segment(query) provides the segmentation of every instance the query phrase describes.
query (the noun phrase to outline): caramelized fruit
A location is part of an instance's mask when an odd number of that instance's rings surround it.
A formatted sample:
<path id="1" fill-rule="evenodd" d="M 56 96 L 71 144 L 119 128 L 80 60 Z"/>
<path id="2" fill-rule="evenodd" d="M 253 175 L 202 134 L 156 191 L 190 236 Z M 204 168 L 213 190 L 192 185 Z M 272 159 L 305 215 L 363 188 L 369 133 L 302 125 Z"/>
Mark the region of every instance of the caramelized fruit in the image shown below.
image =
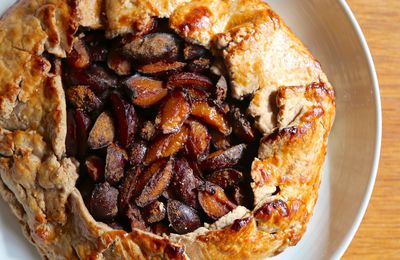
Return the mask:
<path id="1" fill-rule="evenodd" d="M 115 137 L 115 133 L 114 124 L 112 118 L 110 114 L 106 112 L 104 112 L 100 114 L 95 123 L 89 134 L 88 141 L 89 148 L 94 149 L 98 149 L 106 147 L 112 143 L 114 141 Z"/>
<path id="2" fill-rule="evenodd" d="M 229 135 L 231 133 L 231 129 L 223 113 L 217 107 L 209 105 L 210 104 L 206 101 L 195 101 L 192 105 L 192 115 L 198 118 L 203 121 L 207 124 L 216 129 L 225 135 Z"/>
<path id="3" fill-rule="evenodd" d="M 118 184 L 123 177 L 124 175 L 125 165 L 127 161 L 127 155 L 125 151 L 116 145 L 115 144 L 111 144 L 107 149 L 106 161 L 105 172 L 105 177 L 106 181 L 113 185 L 114 185 Z"/>
<path id="4" fill-rule="evenodd" d="M 215 98 L 216 102 L 221 104 L 222 103 L 226 100 L 228 92 L 228 85 L 226 80 L 224 76 L 221 76 L 216 85 L 215 90 Z"/>
<path id="5" fill-rule="evenodd" d="M 170 95 L 161 109 L 158 118 L 159 123 L 158 127 L 162 132 L 164 134 L 170 134 L 179 131 L 181 127 L 188 117 L 190 113 L 191 106 L 184 92 L 178 91 L 173 91 Z"/>
<path id="6" fill-rule="evenodd" d="M 177 133 L 167 135 L 163 135 L 158 138 L 154 142 L 149 148 L 146 156 L 144 162 L 147 165 L 154 161 L 158 159 L 172 156 L 178 153 L 184 146 L 188 138 L 189 130 L 187 126 L 183 126 Z"/>
<path id="7" fill-rule="evenodd" d="M 207 175 L 207 180 L 219 186 L 224 189 L 228 189 L 227 188 L 236 186 L 243 178 L 243 174 L 239 171 L 235 169 L 231 168 L 228 168 L 220 170 L 214 172 L 208 176 Z"/>
<path id="8" fill-rule="evenodd" d="M 230 119 L 233 130 L 233 134 L 245 142 L 253 142 L 256 138 L 256 131 L 255 129 L 241 112 L 239 108 L 233 107 L 230 112 Z"/>
<path id="9" fill-rule="evenodd" d="M 206 183 L 200 188 L 199 197 L 199 202 L 202 208 L 207 215 L 211 218 L 215 220 L 223 216 L 236 207 L 236 205 L 230 201 L 221 187 L 214 185 L 210 183 Z"/>
<path id="10" fill-rule="evenodd" d="M 143 140 L 137 140 L 137 141 L 132 144 L 132 145 L 129 149 L 129 160 L 130 166 L 139 166 L 143 161 L 145 157 L 148 147 L 147 142 Z"/>
<path id="11" fill-rule="evenodd" d="M 176 74 L 170 77 L 167 84 L 167 87 L 171 89 L 178 88 L 195 88 L 203 90 L 208 91 L 213 88 L 213 84 L 211 80 L 207 77 L 203 75 L 195 73 L 184 72 L 182 73 Z"/>
<path id="12" fill-rule="evenodd" d="M 75 112 L 76 132 L 77 150 L 77 154 L 79 158 L 83 158 L 85 155 L 87 151 L 88 145 L 88 139 L 89 131 L 91 126 L 91 122 L 90 118 L 83 112 L 78 110 Z"/>
<path id="13" fill-rule="evenodd" d="M 193 231 L 206 222 L 217 220 L 240 204 L 252 209 L 253 199 L 248 171 L 257 152 L 260 137 L 253 127 L 253 120 L 245 114 L 245 104 L 234 100 L 230 95 L 226 75 L 214 65 L 218 62 L 205 47 L 184 42 L 180 37 L 172 33 L 166 20 L 152 19 L 141 31 L 134 35 L 126 35 L 113 39 L 107 39 L 102 31 L 91 31 L 86 29 L 79 33 L 80 37 L 74 44 L 72 51 L 65 60 L 51 59 L 54 69 L 52 73 L 62 74 L 68 108 L 66 148 L 67 155 L 78 159 L 81 164 L 78 186 L 93 218 L 108 224 L 111 228 L 127 230 L 140 229 L 160 234 L 178 233 L 183 234 Z M 268 215 L 278 206 L 272 204 L 266 211 Z"/>
<path id="14" fill-rule="evenodd" d="M 154 201 L 143 209 L 143 215 L 147 223 L 155 223 L 161 221 L 165 218 L 166 214 L 166 208 L 163 202 L 158 201 Z"/>
<path id="15" fill-rule="evenodd" d="M 93 217 L 101 221 L 109 221 L 113 219 L 118 213 L 117 201 L 118 199 L 118 190 L 110 185 L 108 182 L 104 182 L 95 186 L 94 190 L 93 190 L 90 202 L 90 212 L 92 213 Z"/>
<path id="16" fill-rule="evenodd" d="M 100 100 L 93 92 L 88 86 L 74 86 L 69 88 L 66 92 L 66 98 L 70 105 L 77 109 L 83 110 L 87 112 L 91 112 L 95 110 L 99 109 L 102 103 Z"/>
<path id="17" fill-rule="evenodd" d="M 185 158 L 179 158 L 175 160 L 174 170 L 175 174 L 171 184 L 172 190 L 174 193 L 174 197 L 178 198 L 181 201 L 190 206 L 194 208 L 199 208 L 197 192 L 197 188 L 203 183 L 194 173 L 192 169 L 189 164 Z"/>
<path id="18" fill-rule="evenodd" d="M 138 71 L 142 74 L 157 77 L 168 76 L 179 72 L 183 70 L 186 65 L 185 63 L 177 61 L 173 62 L 171 62 L 159 61 L 159 62 L 148 64 L 143 65 L 138 68 Z"/>
<path id="19" fill-rule="evenodd" d="M 139 207 L 143 207 L 148 205 L 157 199 L 166 190 L 170 183 L 171 179 L 173 175 L 173 162 L 171 159 L 166 165 L 162 167 L 159 171 L 152 176 L 148 182 L 139 196 L 135 201 Z"/>
<path id="20" fill-rule="evenodd" d="M 200 218 L 197 213 L 194 209 L 176 200 L 169 200 L 167 206 L 167 212 L 169 221 L 172 227 L 177 233 L 182 234 L 190 232 L 196 229 L 201 226 L 201 222 Z"/>
<path id="21" fill-rule="evenodd" d="M 132 64 L 129 59 L 127 59 L 120 49 L 114 49 L 109 53 L 108 57 L 107 62 L 108 67 L 120 76 L 125 76 L 129 75 L 132 71 Z"/>
<path id="22" fill-rule="evenodd" d="M 214 171 L 222 168 L 232 167 L 236 165 L 243 156 L 244 151 L 246 147 L 246 145 L 244 144 L 240 144 L 227 149 L 228 150 L 220 150 L 213 153 L 208 156 L 201 163 L 201 167 L 206 170 L 210 171 Z"/>
<path id="23" fill-rule="evenodd" d="M 188 63 L 187 68 L 188 70 L 192 72 L 199 73 L 203 72 L 209 69 L 211 65 L 211 60 L 207 58 L 199 58 Z"/>
<path id="24" fill-rule="evenodd" d="M 164 159 L 156 161 L 152 164 L 144 171 L 139 175 L 138 174 L 137 179 L 133 190 L 132 191 L 132 198 L 137 198 L 143 191 L 147 184 L 149 184 L 150 180 L 155 176 L 161 172 L 168 162 L 168 161 Z"/>
<path id="25" fill-rule="evenodd" d="M 230 136 L 226 136 L 221 133 L 217 131 L 211 131 L 211 143 L 214 149 L 217 150 L 224 150 L 228 149 L 231 145 L 231 143 Z"/>
<path id="26" fill-rule="evenodd" d="M 128 103 L 123 99 L 121 95 L 116 92 L 111 94 L 111 100 L 113 107 L 115 116 L 117 123 L 119 135 L 119 141 L 122 146 L 126 147 L 132 143 L 137 129 L 138 120 L 134 106 Z"/>
<path id="27" fill-rule="evenodd" d="M 148 228 L 143 218 L 139 208 L 136 206 L 132 204 L 130 204 L 126 213 L 126 215 L 130 223 L 131 230 L 135 229 L 148 230 Z"/>
<path id="28" fill-rule="evenodd" d="M 185 45 L 183 51 L 184 59 L 187 60 L 192 60 L 207 56 L 208 56 L 208 50 L 201 46 L 185 43 Z"/>
<path id="29" fill-rule="evenodd" d="M 168 93 L 167 89 L 162 85 L 164 85 L 162 81 L 146 77 L 136 75 L 131 77 L 127 80 L 125 82 L 127 93 L 130 96 L 132 104 L 145 108 L 152 106 L 156 104 L 165 97 Z"/>
<path id="30" fill-rule="evenodd" d="M 186 143 L 188 153 L 190 157 L 191 158 L 197 160 L 201 159 L 203 156 L 207 155 L 209 149 L 211 137 L 207 129 L 204 125 L 197 121 L 193 120 L 192 120 L 187 124 L 189 124 L 190 130 L 188 139 Z"/>
<path id="31" fill-rule="evenodd" d="M 64 82 L 71 86 L 81 85 L 85 85 L 90 87 L 93 92 L 99 97 L 102 98 L 106 97 L 109 88 L 115 88 L 117 84 L 117 78 L 107 69 L 97 64 L 90 65 L 83 70 L 79 70 L 69 67 L 63 70 L 64 73 L 63 78 Z"/>
<path id="32" fill-rule="evenodd" d="M 67 113 L 67 126 L 66 145 L 66 151 L 67 155 L 72 157 L 76 156 L 77 152 L 77 147 L 76 128 L 76 124 L 74 116 L 74 111 L 72 110 L 68 110 Z"/>
<path id="33" fill-rule="evenodd" d="M 203 101 L 207 100 L 210 96 L 211 95 L 207 92 L 199 89 L 193 88 L 188 88 L 186 91 L 186 92 L 190 98 L 191 98 L 192 102 L 197 101 Z"/>
<path id="34" fill-rule="evenodd" d="M 122 183 L 119 188 L 119 195 L 118 204 L 119 212 L 120 214 L 124 214 L 128 208 L 131 200 L 133 196 L 137 195 L 139 191 L 138 184 L 139 177 L 141 176 L 143 172 L 141 168 L 139 167 L 135 167 L 137 168 L 132 168 L 126 172 L 125 177 Z"/>

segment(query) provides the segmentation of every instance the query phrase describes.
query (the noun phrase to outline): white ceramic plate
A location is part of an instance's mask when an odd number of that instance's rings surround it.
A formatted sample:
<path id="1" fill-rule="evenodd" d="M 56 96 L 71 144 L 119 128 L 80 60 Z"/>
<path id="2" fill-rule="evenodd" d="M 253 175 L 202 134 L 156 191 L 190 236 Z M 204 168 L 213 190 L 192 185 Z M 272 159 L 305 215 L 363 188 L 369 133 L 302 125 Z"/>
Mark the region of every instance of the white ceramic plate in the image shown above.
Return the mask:
<path id="1" fill-rule="evenodd" d="M 363 35 L 351 11 L 344 0 L 269 0 L 268 2 L 284 19 L 298 36 L 309 48 L 321 63 L 336 91 L 337 105 L 337 116 L 329 142 L 327 158 L 318 200 L 313 217 L 303 238 L 296 247 L 292 247 L 273 259 L 339 259 L 343 254 L 350 243 L 363 217 L 373 188 L 379 160 L 381 137 L 381 110 L 379 88 L 373 62 L 367 45 Z M 17 221 L 3 201 L 0 200 L 0 253 L 1 259 L 39 259 L 38 255 L 33 247 L 24 239 Z M 0 13 L 2 13 L 15 1 L 11 0 L 0 0 Z"/>

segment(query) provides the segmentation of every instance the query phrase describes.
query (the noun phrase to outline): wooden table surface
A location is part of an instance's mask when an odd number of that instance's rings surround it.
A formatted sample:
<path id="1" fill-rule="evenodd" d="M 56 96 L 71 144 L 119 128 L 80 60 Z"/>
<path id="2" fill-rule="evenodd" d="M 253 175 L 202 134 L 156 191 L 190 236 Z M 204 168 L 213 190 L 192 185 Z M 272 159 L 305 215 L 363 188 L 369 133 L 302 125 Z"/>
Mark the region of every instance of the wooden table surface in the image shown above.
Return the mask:
<path id="1" fill-rule="evenodd" d="M 374 191 L 368 209 L 361 225 L 353 241 L 342 259 L 400 259 L 400 0 L 347 0 L 357 19 L 366 37 L 374 59 L 379 79 L 383 113 L 383 130 L 382 149 L 380 165 Z"/>

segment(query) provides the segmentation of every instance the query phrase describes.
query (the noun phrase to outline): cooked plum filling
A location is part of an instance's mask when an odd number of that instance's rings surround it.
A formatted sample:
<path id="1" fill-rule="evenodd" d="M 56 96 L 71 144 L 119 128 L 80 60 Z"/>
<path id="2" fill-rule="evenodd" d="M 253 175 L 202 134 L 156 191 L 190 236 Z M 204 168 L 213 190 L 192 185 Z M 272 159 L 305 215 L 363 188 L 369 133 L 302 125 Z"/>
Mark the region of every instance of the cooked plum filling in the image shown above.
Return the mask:
<path id="1" fill-rule="evenodd" d="M 216 59 L 207 48 L 188 43 L 167 29 L 166 20 L 158 20 L 146 33 L 139 36 L 128 35 L 113 39 L 106 39 L 103 31 L 89 31 L 82 29 L 72 51 L 62 62 L 61 67 L 68 108 L 66 145 L 68 155 L 80 161 L 80 177 L 77 185 L 92 216 L 114 228 L 129 231 L 136 228 L 158 233 L 188 233 L 207 223 L 213 222 L 240 205 L 251 209 L 253 205 L 250 172 L 252 161 L 256 155 L 261 136 L 253 126 L 254 120 L 244 113 L 247 107 L 246 100 L 238 101 L 231 97 L 227 79 L 214 64 Z"/>

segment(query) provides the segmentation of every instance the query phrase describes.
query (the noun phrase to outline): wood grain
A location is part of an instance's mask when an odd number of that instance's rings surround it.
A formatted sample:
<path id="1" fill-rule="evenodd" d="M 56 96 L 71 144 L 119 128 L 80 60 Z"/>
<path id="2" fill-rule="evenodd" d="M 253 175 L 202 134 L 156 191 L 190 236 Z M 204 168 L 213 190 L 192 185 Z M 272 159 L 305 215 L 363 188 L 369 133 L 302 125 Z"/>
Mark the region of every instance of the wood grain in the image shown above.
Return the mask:
<path id="1" fill-rule="evenodd" d="M 342 259 L 400 259 L 400 130 L 400 0 L 347 0 L 355 15 L 366 37 L 374 59 L 379 78 L 383 112 L 383 134 L 381 160 L 376 185 L 367 212 L 355 237 Z"/>

